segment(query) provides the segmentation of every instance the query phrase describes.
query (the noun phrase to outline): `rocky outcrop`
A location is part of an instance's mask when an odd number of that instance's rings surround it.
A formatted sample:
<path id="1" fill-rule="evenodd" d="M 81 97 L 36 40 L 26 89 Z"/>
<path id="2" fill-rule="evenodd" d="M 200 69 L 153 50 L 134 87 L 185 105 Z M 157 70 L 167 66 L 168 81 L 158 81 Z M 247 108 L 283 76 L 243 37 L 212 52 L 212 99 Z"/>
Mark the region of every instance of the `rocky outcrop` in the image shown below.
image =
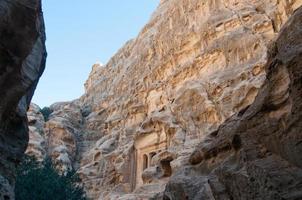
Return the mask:
<path id="1" fill-rule="evenodd" d="M 29 134 L 29 142 L 27 147 L 26 154 L 30 156 L 34 156 L 38 161 L 42 161 L 45 159 L 46 153 L 46 145 L 44 129 L 45 124 L 45 120 L 43 115 L 39 106 L 34 104 L 31 104 L 27 114 L 28 118 Z"/>
<path id="2" fill-rule="evenodd" d="M 34 157 L 41 161 L 47 157 L 51 158 L 57 168 L 60 172 L 64 173 L 72 169 L 77 169 L 77 158 L 80 154 L 78 150 L 80 141 L 78 138 L 81 134 L 80 130 L 83 129 L 81 125 L 83 119 L 80 107 L 78 106 L 76 102 L 63 102 L 53 104 L 49 109 L 51 112 L 47 118 L 42 114 L 43 110 L 36 105 L 32 103 L 28 112 L 29 126 L 29 144 L 27 148 L 26 154 Z"/>
<path id="3" fill-rule="evenodd" d="M 231 193 L 238 183 L 243 190 L 249 182 L 246 175 L 253 172 L 254 176 L 263 175 L 270 165 L 279 166 L 278 159 L 271 157 L 272 162 L 263 161 L 263 167 L 255 163 L 249 168 L 237 168 L 238 163 L 242 164 L 238 156 L 249 140 L 239 133 L 223 137 L 220 133 L 224 123 L 228 124 L 238 114 L 240 122 L 255 100 L 266 86 L 271 74 L 266 65 L 274 58 L 275 54 L 270 55 L 271 42 L 275 40 L 281 28 L 296 9 L 302 5 L 302 0 L 282 1 L 255 1 L 233 0 L 229 1 L 215 0 L 204 1 L 196 0 L 162 0 L 150 21 L 135 39 L 130 41 L 104 66 L 95 64 L 85 86 L 86 90 L 84 95 L 76 101 L 55 104 L 50 107 L 54 110 L 44 128 L 47 153 L 52 157 L 58 168 L 64 171 L 72 167 L 78 171 L 89 197 L 102 200 L 157 199 L 192 199 L 196 198 L 241 199 L 240 195 Z M 271 101 L 274 109 L 281 105 L 286 94 L 283 90 L 289 83 L 290 75 L 278 82 L 276 94 L 268 97 Z M 258 137 L 254 136 L 246 148 L 249 152 L 267 151 L 260 146 L 253 146 Z M 257 189 L 258 185 L 253 185 L 244 198 L 251 197 Z M 273 114 L 282 116 L 288 108 L 284 106 L 284 110 Z M 252 128 L 262 121 L 257 121 L 253 126 L 247 123 L 243 126 Z M 286 172 L 292 167 L 290 163 L 283 168 Z M 263 197 L 272 197 L 263 192 Z M 264 123 L 265 128 L 273 129 Z M 285 145 L 284 153 L 288 151 Z M 221 169 L 224 165 L 228 169 Z"/>
<path id="4" fill-rule="evenodd" d="M 78 153 L 77 144 L 77 136 L 79 135 L 80 129 L 82 122 L 82 116 L 81 111 L 79 107 L 76 103 L 58 103 L 51 106 L 50 109 L 53 111 L 46 123 L 44 131 L 47 142 L 47 148 L 48 154 L 52 159 L 54 163 L 59 170 L 63 172 L 73 169 L 73 163 L 75 163 L 76 155 Z"/>
<path id="5" fill-rule="evenodd" d="M 221 125 L 219 129 L 208 136 L 196 149 L 190 158 L 190 164 L 172 177 L 166 188 L 164 199 L 180 200 L 185 199 L 267 199 L 302 199 L 302 164 L 301 160 L 302 146 L 302 102 L 302 59 L 302 8 L 300 8 L 282 29 L 276 42 L 272 48 L 270 57 L 265 67 L 267 74 L 266 79 L 257 96 L 254 103 L 231 118 Z"/>
<path id="6" fill-rule="evenodd" d="M 90 108 L 91 112 L 86 119 L 86 126 L 88 130 L 97 132 L 104 135 L 88 153 L 83 160 L 79 172 L 87 190 L 92 198 L 109 199 L 127 198 L 132 199 L 138 198 L 145 199 L 155 197 L 164 190 L 164 185 L 169 179 L 169 175 L 174 174 L 189 162 L 189 157 L 199 142 L 206 140 L 207 136 L 233 115 L 246 108 L 253 102 L 266 78 L 265 66 L 268 60 L 269 43 L 273 40 L 289 17 L 298 6 L 302 5 L 302 1 L 226 1 L 168 0 L 162 1 L 149 22 L 144 28 L 136 39 L 129 41 L 109 62 L 106 66 L 95 65 L 86 84 L 86 93 L 81 99 L 83 106 Z M 130 197 L 120 197 L 124 194 L 133 192 L 135 196 Z"/>
<path id="7" fill-rule="evenodd" d="M 0 89 L 1 93 L 0 104 L 0 199 L 14 199 L 13 191 L 14 179 L 14 171 L 23 154 L 26 149 L 28 140 L 28 132 L 26 112 L 36 86 L 41 75 L 44 69 L 46 56 L 44 26 L 40 0 L 28 0 L 24 1 L 16 0 L 2 0 L 0 3 Z"/>

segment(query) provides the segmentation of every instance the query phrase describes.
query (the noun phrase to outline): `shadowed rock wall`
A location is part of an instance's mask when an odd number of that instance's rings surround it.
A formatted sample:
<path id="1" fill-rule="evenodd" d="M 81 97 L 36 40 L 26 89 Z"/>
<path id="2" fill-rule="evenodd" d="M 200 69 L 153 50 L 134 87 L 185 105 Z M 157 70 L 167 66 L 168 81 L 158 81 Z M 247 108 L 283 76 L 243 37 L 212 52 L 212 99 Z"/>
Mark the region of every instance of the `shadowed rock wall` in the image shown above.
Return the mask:
<path id="1" fill-rule="evenodd" d="M 2 0 L 0 3 L 0 89 L 1 93 L 0 100 L 0 198 L 5 200 L 14 199 L 13 191 L 14 183 L 14 171 L 23 154 L 26 149 L 28 141 L 28 136 L 27 117 L 26 113 L 33 94 L 39 79 L 44 70 L 46 57 L 45 42 L 44 23 L 42 13 L 40 0 Z"/>

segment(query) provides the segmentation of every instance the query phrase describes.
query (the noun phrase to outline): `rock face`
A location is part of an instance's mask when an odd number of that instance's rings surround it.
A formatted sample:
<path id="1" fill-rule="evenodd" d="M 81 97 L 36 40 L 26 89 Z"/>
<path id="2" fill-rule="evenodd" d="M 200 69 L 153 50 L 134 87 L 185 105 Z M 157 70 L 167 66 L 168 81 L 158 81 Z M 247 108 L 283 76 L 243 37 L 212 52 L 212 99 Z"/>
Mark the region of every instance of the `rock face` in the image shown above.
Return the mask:
<path id="1" fill-rule="evenodd" d="M 28 118 L 29 132 L 29 141 L 26 153 L 28 155 L 36 157 L 38 161 L 42 161 L 45 158 L 46 154 L 46 143 L 44 135 L 45 135 L 44 131 L 45 121 L 44 117 L 41 111 L 40 107 L 34 104 L 31 104 L 27 114 Z"/>
<path id="2" fill-rule="evenodd" d="M 221 125 L 219 129 L 208 136 L 196 149 L 190 158 L 190 163 L 195 166 L 187 166 L 171 179 L 166 188 L 164 199 L 201 199 L 214 199 L 256 199 L 302 199 L 302 164 L 301 159 L 302 147 L 301 143 L 302 139 L 301 133 L 302 129 L 302 59 L 302 8 L 300 8 L 282 29 L 278 38 L 271 51 L 271 55 L 265 68 L 267 73 L 266 79 L 258 94 L 254 103 Z"/>
<path id="3" fill-rule="evenodd" d="M 87 118 L 86 124 L 88 129 L 98 132 L 105 136 L 98 141 L 85 157 L 81 165 L 80 173 L 87 189 L 93 198 L 108 199 L 118 199 L 121 194 L 132 192 L 137 195 L 122 197 L 128 199 L 148 199 L 165 190 L 163 185 L 168 181 L 170 175 L 177 172 L 182 166 L 188 163 L 189 157 L 198 143 L 205 140 L 207 135 L 216 130 L 226 120 L 243 109 L 245 109 L 253 102 L 266 78 L 265 66 L 268 60 L 269 43 L 273 40 L 283 24 L 298 6 L 302 5 L 301 1 L 243 1 L 226 1 L 168 0 L 161 3 L 149 22 L 141 32 L 137 38 L 127 43 L 110 61 L 106 66 L 95 65 L 86 85 L 86 93 L 81 99 L 83 105 L 90 108 L 92 112 Z"/>
<path id="4" fill-rule="evenodd" d="M 45 44 L 44 23 L 41 8 L 41 4 L 40 0 L 28 0 L 24 1 L 18 0 L 2 0 L 0 3 L 0 87 L 1 94 L 0 103 L 0 199 L 14 199 L 13 191 L 14 179 L 14 169 L 22 157 L 27 145 L 28 139 L 28 132 L 26 112 L 36 86 L 41 75 L 44 69 L 46 56 Z"/>
<path id="5" fill-rule="evenodd" d="M 50 109 L 53 111 L 45 125 L 45 131 L 47 143 L 47 150 L 49 154 L 59 170 L 63 172 L 72 169 L 75 162 L 77 152 L 77 135 L 79 135 L 79 129 L 82 122 L 82 115 L 79 106 L 74 103 L 58 103 L 51 106 Z"/>
<path id="6" fill-rule="evenodd" d="M 298 24 L 299 14 L 294 17 L 283 30 L 274 51 L 270 51 L 272 44 L 282 27 L 295 10 L 302 5 L 302 0 L 283 1 L 206 0 L 162 0 L 150 21 L 144 28 L 136 39 L 130 41 L 112 58 L 106 66 L 95 64 L 85 86 L 87 92 L 79 99 L 72 102 L 58 103 L 51 106 L 53 112 L 44 127 L 46 146 L 46 151 L 63 171 L 71 167 L 77 169 L 88 194 L 92 199 L 110 200 L 147 199 L 270 199 L 277 198 L 294 199 L 294 195 L 299 196 L 299 162 L 298 131 L 290 135 L 291 128 L 298 130 L 299 107 L 295 107 L 297 114 L 293 115 L 294 97 L 299 102 L 298 87 L 299 77 L 295 77 L 293 68 L 284 60 L 298 55 L 299 45 L 290 38 L 299 38 L 299 34 L 293 24 Z M 291 87 L 296 88 L 296 94 L 291 98 Z M 275 178 L 274 173 L 283 177 Z M 275 69 L 271 66 L 283 66 Z"/>
<path id="7" fill-rule="evenodd" d="M 82 122 L 82 114 L 80 109 L 76 102 L 70 102 L 66 103 L 56 103 L 50 107 L 51 113 L 47 119 L 43 116 L 41 108 L 38 106 L 32 103 L 28 112 L 29 126 L 29 144 L 27 148 L 26 154 L 36 157 L 38 160 L 42 161 L 46 156 L 50 157 L 59 171 L 63 173 L 69 170 L 76 168 L 76 156 L 78 153 L 77 136 L 81 135 L 79 130 L 80 130 Z"/>

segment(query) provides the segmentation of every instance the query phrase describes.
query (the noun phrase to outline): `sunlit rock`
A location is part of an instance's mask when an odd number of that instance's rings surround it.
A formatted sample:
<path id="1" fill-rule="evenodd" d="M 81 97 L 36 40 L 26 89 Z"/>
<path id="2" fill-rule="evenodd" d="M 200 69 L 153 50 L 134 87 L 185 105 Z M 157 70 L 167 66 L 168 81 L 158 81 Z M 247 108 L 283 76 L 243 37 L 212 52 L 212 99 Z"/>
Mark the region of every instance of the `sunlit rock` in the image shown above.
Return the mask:
<path id="1" fill-rule="evenodd" d="M 288 125 L 288 118 L 283 118 L 291 113 L 292 107 L 289 87 L 294 79 L 286 66 L 281 66 L 279 71 L 271 77 L 271 71 L 267 69 L 272 57 L 272 45 L 287 20 L 302 3 L 300 0 L 288 1 L 249 1 L 233 0 L 229 1 L 171 0 L 163 0 L 147 24 L 136 38 L 126 43 L 106 65 L 95 64 L 85 85 L 85 94 L 76 101 L 55 104 L 50 107 L 54 110 L 46 124 L 47 141 L 51 143 L 48 150 L 58 166 L 76 169 L 90 198 L 94 199 L 110 200 L 149 199 L 193 199 L 194 195 L 206 199 L 231 199 L 229 191 L 239 200 L 239 191 L 243 193 L 255 177 L 267 175 L 267 171 L 277 169 L 277 163 L 282 164 L 280 170 L 289 170 L 291 164 L 280 163 L 275 157 L 270 157 L 265 160 L 258 160 L 240 171 L 231 168 L 233 163 L 238 164 L 237 159 L 244 161 L 244 155 L 266 155 L 267 149 L 253 144 L 246 146 L 246 142 L 253 143 L 253 138 L 249 141 L 238 130 L 246 131 L 264 122 L 270 123 L 270 119 L 279 119 L 273 123 L 280 129 Z M 246 122 L 237 130 L 237 125 L 229 122 L 236 116 L 241 116 L 260 98 L 259 93 L 268 85 L 267 80 L 273 81 L 275 86 L 266 98 L 265 117 L 261 118 L 252 125 Z M 293 144 L 288 142 L 282 150 L 272 144 L 269 149 L 282 152 L 276 156 L 286 157 Z M 262 193 L 262 197 L 272 197 L 271 193 L 257 189 L 255 181 L 250 194 Z M 253 175 L 249 182 L 244 170 L 248 170 Z M 261 128 L 256 135 L 261 140 Z M 242 190 L 234 191 L 238 183 Z M 291 53 L 281 58 L 291 58 Z M 222 129 L 226 137 L 219 135 Z M 293 179 L 294 184 L 298 185 L 297 179 Z M 245 154 L 240 151 L 247 147 Z"/>

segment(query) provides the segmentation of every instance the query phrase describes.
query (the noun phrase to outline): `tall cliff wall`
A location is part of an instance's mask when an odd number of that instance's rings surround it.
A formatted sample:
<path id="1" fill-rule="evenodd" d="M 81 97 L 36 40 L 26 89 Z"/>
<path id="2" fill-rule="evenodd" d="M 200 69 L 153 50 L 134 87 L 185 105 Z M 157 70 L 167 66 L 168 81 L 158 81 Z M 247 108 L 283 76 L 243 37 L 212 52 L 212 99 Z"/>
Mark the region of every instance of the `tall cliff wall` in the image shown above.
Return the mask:
<path id="1" fill-rule="evenodd" d="M 27 117 L 26 113 L 34 91 L 40 77 L 44 70 L 46 56 L 45 43 L 44 23 L 41 8 L 41 4 L 40 0 L 28 0 L 24 1 L 18 0 L 2 0 L 0 3 L 0 89 L 1 93 L 0 102 L 0 198 L 5 200 L 14 199 L 13 189 L 14 187 L 14 171 L 23 154 L 26 149 L 28 140 L 28 136 Z"/>
<path id="2" fill-rule="evenodd" d="M 265 68 L 267 73 L 265 82 L 259 91 L 254 103 L 231 118 L 221 125 L 219 129 L 208 136 L 196 149 L 189 159 L 191 164 L 185 167 L 172 177 L 166 188 L 164 199 L 168 200 L 173 199 L 177 200 L 188 199 L 250 199 L 257 200 L 302 199 L 302 164 L 301 160 L 302 146 L 302 98 L 302 28 L 302 6 L 290 19 L 281 31 L 279 37 L 270 50 L 270 56 Z"/>
<path id="3" fill-rule="evenodd" d="M 92 113 L 87 117 L 86 126 L 88 130 L 99 132 L 104 135 L 107 139 L 102 138 L 82 161 L 81 174 L 88 190 L 101 195 L 100 199 L 113 198 L 123 192 L 127 193 L 133 190 L 144 198 L 148 198 L 163 189 L 169 175 L 169 171 L 175 172 L 188 162 L 188 158 L 195 146 L 227 119 L 253 102 L 266 77 L 264 65 L 268 62 L 268 51 L 269 45 L 293 11 L 302 4 L 300 1 L 233 1 L 166 0 L 162 2 L 138 37 L 126 44 L 110 61 L 106 66 L 95 66 L 86 84 L 86 93 L 82 98 L 83 104 L 91 107 Z"/>
<path id="4" fill-rule="evenodd" d="M 50 107 L 53 112 L 46 123 L 42 139 L 39 135 L 40 122 L 33 120 L 31 131 L 33 140 L 29 153 L 43 154 L 43 147 L 62 171 L 72 167 L 78 170 L 86 190 L 91 198 L 105 200 L 122 199 L 194 199 L 193 195 L 218 195 L 217 199 L 228 199 L 236 186 L 227 181 L 226 175 L 215 175 L 211 182 L 216 181 L 215 190 L 209 184 L 205 184 L 209 178 L 205 176 L 203 180 L 200 174 L 204 173 L 208 175 L 215 166 L 221 165 L 224 160 L 238 158 L 228 157 L 220 160 L 211 158 L 222 151 L 226 155 L 237 153 L 233 149 L 241 150 L 241 141 L 246 139 L 240 137 L 226 136 L 225 141 L 234 140 L 234 147 L 228 142 L 224 145 L 213 143 L 204 163 L 200 164 L 204 159 L 201 149 L 209 143 L 209 137 L 215 137 L 221 124 L 228 122 L 231 117 L 248 109 L 255 100 L 259 91 L 268 84 L 266 79 L 271 79 L 267 64 L 273 58 L 268 53 L 281 28 L 296 9 L 302 5 L 302 0 L 285 1 L 269 0 L 257 1 L 231 0 L 227 1 L 217 0 L 162 0 L 148 23 L 136 38 L 128 42 L 105 66 L 95 64 L 85 85 L 86 91 L 81 98 L 72 102 L 56 103 Z M 248 183 L 235 175 L 231 177 L 241 179 L 235 183 Z M 40 115 L 38 109 L 33 109 L 35 115 Z M 199 182 L 194 180 L 195 176 L 201 178 Z M 196 187 L 203 190 L 204 194 L 197 191 Z M 234 194 L 234 199 L 240 199 L 240 196 Z M 39 148 L 34 147 L 37 143 Z"/>

